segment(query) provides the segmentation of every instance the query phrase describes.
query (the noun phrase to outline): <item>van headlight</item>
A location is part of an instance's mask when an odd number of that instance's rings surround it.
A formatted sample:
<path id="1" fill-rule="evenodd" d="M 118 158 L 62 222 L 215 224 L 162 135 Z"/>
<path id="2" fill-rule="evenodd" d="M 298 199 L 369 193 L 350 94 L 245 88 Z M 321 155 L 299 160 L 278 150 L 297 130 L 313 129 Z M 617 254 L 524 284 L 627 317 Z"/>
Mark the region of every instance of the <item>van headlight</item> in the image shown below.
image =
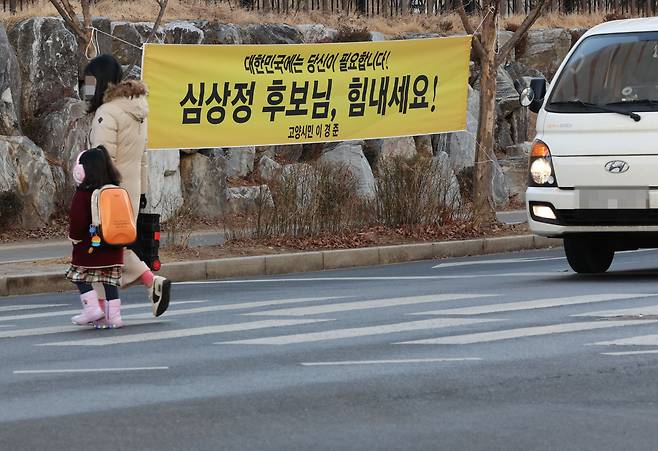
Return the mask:
<path id="1" fill-rule="evenodd" d="M 552 164 L 550 151 L 547 145 L 541 141 L 538 140 L 533 143 L 529 161 L 529 186 L 544 187 L 557 186 L 553 165 Z"/>

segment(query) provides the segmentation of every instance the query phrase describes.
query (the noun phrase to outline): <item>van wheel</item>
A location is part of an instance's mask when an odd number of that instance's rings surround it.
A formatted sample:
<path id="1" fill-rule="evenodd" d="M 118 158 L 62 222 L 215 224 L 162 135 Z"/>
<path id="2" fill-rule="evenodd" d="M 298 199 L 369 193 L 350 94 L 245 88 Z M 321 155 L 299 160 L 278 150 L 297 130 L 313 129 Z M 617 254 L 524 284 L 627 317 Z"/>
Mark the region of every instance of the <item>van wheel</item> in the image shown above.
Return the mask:
<path id="1" fill-rule="evenodd" d="M 614 257 L 615 250 L 609 245 L 602 241 L 583 237 L 570 237 L 564 239 L 564 248 L 568 263 L 575 272 L 583 274 L 603 273 L 609 268 Z"/>

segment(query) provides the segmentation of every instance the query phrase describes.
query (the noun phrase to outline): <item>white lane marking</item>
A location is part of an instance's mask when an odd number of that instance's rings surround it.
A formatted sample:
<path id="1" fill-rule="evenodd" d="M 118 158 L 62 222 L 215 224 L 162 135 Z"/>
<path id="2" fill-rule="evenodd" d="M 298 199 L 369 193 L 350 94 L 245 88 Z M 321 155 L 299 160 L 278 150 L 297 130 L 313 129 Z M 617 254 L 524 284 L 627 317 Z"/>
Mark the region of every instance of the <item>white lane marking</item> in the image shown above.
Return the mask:
<path id="1" fill-rule="evenodd" d="M 34 304 L 32 305 L 18 305 L 0 306 L 0 312 L 13 311 L 17 311 L 37 309 L 47 308 L 62 307 L 69 307 L 69 304 Z"/>
<path id="2" fill-rule="evenodd" d="M 652 334 L 650 335 L 638 336 L 627 338 L 610 341 L 599 342 L 593 343 L 593 345 L 610 346 L 658 346 L 658 334 Z M 650 320 L 638 320 L 638 321 L 647 323 L 656 321 Z"/>
<path id="3" fill-rule="evenodd" d="M 432 267 L 432 269 L 439 269 L 453 267 L 458 267 L 474 265 L 504 264 L 511 263 L 521 263 L 534 262 L 558 260 L 563 260 L 567 258 L 563 256 L 564 257 L 540 257 L 518 258 L 513 259 L 481 260 L 469 261 L 451 262 L 441 263 Z"/>
<path id="4" fill-rule="evenodd" d="M 90 333 L 95 330 L 92 326 L 76 326 L 71 324 L 69 325 L 61 326 L 43 327 L 27 329 L 20 329 L 0 332 L 0 338 L 12 338 L 34 336 L 48 335 L 62 333 L 72 333 L 76 332 L 81 333 Z M 130 322 L 130 326 L 142 325 L 158 323 L 163 323 L 163 320 L 152 319 L 154 320 L 146 321 Z"/>
<path id="5" fill-rule="evenodd" d="M 523 272 L 521 273 L 479 274 L 475 275 L 454 275 L 432 276 L 377 276 L 355 277 L 320 277 L 298 278 L 247 279 L 248 280 L 228 280 L 206 281 L 177 282 L 176 285 L 208 285 L 263 283 L 313 282 L 331 282 L 336 281 L 340 282 L 349 281 L 392 281 L 399 280 L 403 281 L 408 280 L 440 280 L 463 279 L 469 279 L 487 277 L 537 277 L 562 276 L 562 272 Z"/>
<path id="6" fill-rule="evenodd" d="M 643 325 L 658 322 L 658 320 L 630 320 L 626 321 L 606 321 L 582 322 L 544 326 L 530 327 L 488 332 L 468 334 L 435 338 L 431 339 L 402 342 L 395 344 L 468 344 L 492 342 L 502 340 L 574 332 L 598 329 L 628 326 Z"/>
<path id="7" fill-rule="evenodd" d="M 250 339 L 215 343 L 216 344 L 280 345 L 297 344 L 340 339 L 379 335 L 420 330 L 458 326 L 475 324 L 494 321 L 499 321 L 495 319 L 440 318 L 425 320 L 413 321 L 391 324 L 355 328 L 337 329 L 325 331 Z"/>
<path id="8" fill-rule="evenodd" d="M 623 251 L 619 251 L 615 252 L 615 256 L 617 254 L 624 254 L 635 253 L 648 252 L 655 251 L 655 249 L 647 248 L 649 249 L 640 249 Z"/>
<path id="9" fill-rule="evenodd" d="M 421 358 L 417 359 L 384 360 L 343 361 L 327 362 L 302 362 L 301 366 L 328 366 L 351 365 L 360 365 L 383 364 L 394 364 L 417 363 L 447 362 L 466 361 L 481 361 L 481 358 Z"/>
<path id="10" fill-rule="evenodd" d="M 616 352 L 609 352 L 601 353 L 602 355 L 617 356 L 624 356 L 650 354 L 658 354 L 658 350 L 645 350 L 643 351 L 638 351 Z"/>
<path id="11" fill-rule="evenodd" d="M 20 320 L 41 318 L 62 316 L 69 315 L 74 315 L 80 312 L 80 308 L 75 309 L 64 310 L 53 312 L 47 312 L 31 314 L 26 314 L 6 316 L 0 316 L 0 322 Z M 127 305 L 123 304 L 121 307 L 122 311 L 131 309 L 150 308 L 152 304 L 146 303 L 139 303 L 141 304 Z M 205 300 L 197 300 L 193 301 L 183 301 L 173 302 L 169 305 L 175 305 L 194 304 L 208 302 Z"/>
<path id="12" fill-rule="evenodd" d="M 471 294 L 450 293 L 446 294 L 426 295 L 421 296 L 403 297 L 378 299 L 314 306 L 270 310 L 243 314 L 247 316 L 302 316 L 351 311 L 401 306 L 421 304 L 425 303 L 444 302 L 468 299 L 490 297 L 496 295 L 488 294 Z"/>
<path id="13" fill-rule="evenodd" d="M 615 310 L 598 311 L 578 314 L 570 315 L 573 317 L 596 317 L 607 318 L 629 316 L 637 316 L 658 315 L 658 305 L 654 305 L 650 306 Z"/>
<path id="14" fill-rule="evenodd" d="M 582 304 L 603 302 L 624 299 L 630 299 L 653 296 L 657 294 L 626 294 L 606 293 L 608 294 L 585 295 L 540 299 L 527 301 L 515 302 L 459 308 L 453 308 L 413 313 L 410 315 L 472 315 L 537 309 Z"/>
<path id="15" fill-rule="evenodd" d="M 218 306 L 210 306 L 179 310 L 168 310 L 166 317 L 178 316 L 212 312 L 255 308 L 298 303 L 302 303 L 338 299 L 345 298 L 343 297 L 310 297 L 308 298 L 299 298 L 252 302 L 220 305 Z M 124 316 L 125 319 L 138 319 L 147 318 L 153 316 L 149 313 L 145 314 L 139 314 Z"/>
<path id="16" fill-rule="evenodd" d="M 79 369 L 62 369 L 40 370 L 19 370 L 13 371 L 13 374 L 46 374 L 69 373 L 84 373 L 107 372 L 115 372 L 138 371 L 163 370 L 170 369 L 166 366 L 157 366 L 155 367 L 144 367 L 122 368 L 101 368 Z"/>
<path id="17" fill-rule="evenodd" d="M 259 321 L 194 328 L 181 329 L 166 331 L 124 335 L 119 336 L 88 339 L 80 339 L 73 341 L 46 343 L 36 346 L 99 346 L 150 341 L 179 338 L 233 332 L 237 332 L 269 328 L 309 324 L 332 320 L 264 320 Z"/>

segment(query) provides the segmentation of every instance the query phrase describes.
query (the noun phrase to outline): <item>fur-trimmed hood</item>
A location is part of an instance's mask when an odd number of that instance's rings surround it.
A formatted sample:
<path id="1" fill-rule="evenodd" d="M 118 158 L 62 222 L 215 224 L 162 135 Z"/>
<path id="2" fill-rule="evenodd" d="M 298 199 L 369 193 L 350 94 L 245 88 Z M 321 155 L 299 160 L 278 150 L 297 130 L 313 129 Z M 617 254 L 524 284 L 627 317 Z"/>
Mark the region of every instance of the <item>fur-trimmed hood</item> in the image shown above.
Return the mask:
<path id="1" fill-rule="evenodd" d="M 141 82 L 137 80 L 125 80 L 116 85 L 110 84 L 105 93 L 103 98 L 104 102 L 108 102 L 114 99 L 123 97 L 130 98 L 144 96 L 148 93 L 146 86 Z"/>
<path id="2" fill-rule="evenodd" d="M 141 82 L 137 80 L 125 80 L 116 85 L 110 85 L 107 89 L 104 95 L 104 103 L 111 103 L 116 105 L 139 121 L 143 121 L 148 116 L 148 106 L 146 98 L 148 91 L 145 85 Z"/>

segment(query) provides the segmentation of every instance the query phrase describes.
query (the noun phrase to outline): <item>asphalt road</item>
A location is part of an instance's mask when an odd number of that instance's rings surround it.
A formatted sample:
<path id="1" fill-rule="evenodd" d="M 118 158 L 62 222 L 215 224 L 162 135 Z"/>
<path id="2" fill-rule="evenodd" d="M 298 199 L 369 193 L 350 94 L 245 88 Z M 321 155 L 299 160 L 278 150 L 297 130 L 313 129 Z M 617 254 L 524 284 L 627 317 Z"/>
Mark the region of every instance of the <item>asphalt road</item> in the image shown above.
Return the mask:
<path id="1" fill-rule="evenodd" d="M 125 329 L 98 331 L 67 324 L 78 303 L 72 293 L 0 299 L 0 449 L 5 450 L 431 450 L 656 450 L 658 439 L 658 250 L 618 254 L 608 275 L 585 277 L 570 272 L 561 251 L 555 250 L 416 263 L 249 280 L 174 285 L 175 302 L 162 318 L 152 319 L 141 287 L 124 291 Z"/>

